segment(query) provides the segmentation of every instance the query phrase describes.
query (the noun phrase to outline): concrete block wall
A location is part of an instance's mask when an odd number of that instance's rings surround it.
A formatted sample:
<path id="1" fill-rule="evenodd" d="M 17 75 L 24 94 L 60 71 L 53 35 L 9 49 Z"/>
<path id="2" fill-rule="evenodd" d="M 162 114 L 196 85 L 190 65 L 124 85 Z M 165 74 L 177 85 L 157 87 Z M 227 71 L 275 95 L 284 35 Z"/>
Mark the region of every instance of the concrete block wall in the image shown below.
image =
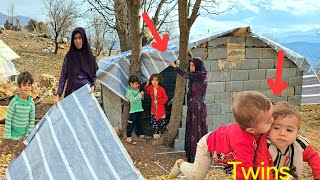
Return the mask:
<path id="1" fill-rule="evenodd" d="M 248 90 L 255 90 L 263 93 L 274 102 L 283 101 L 287 101 L 294 104 L 299 107 L 301 102 L 302 82 L 302 78 L 303 74 L 293 62 L 287 58 L 284 59 L 283 67 L 282 80 L 288 82 L 288 86 L 279 96 L 275 96 L 266 81 L 267 78 L 275 78 L 277 59 L 277 52 L 259 39 L 248 36 L 246 37 L 225 37 L 217 38 L 209 42 L 207 48 L 201 48 L 200 50 L 196 48 L 191 50 L 195 55 L 203 58 L 204 52 L 208 52 L 208 58 L 204 62 L 205 65 L 208 72 L 208 87 L 205 99 L 207 104 L 207 120 L 209 131 L 215 130 L 219 126 L 235 122 L 234 116 L 231 111 L 231 102 L 233 93 Z M 231 62 L 225 61 L 230 55 L 227 54 L 228 42 L 232 42 L 245 43 L 245 60 L 241 61 Z M 184 136 L 180 135 L 186 131 L 182 126 L 179 130 L 177 142 L 184 142 Z"/>
<path id="2" fill-rule="evenodd" d="M 122 127 L 121 122 L 121 109 L 122 105 L 121 102 L 121 98 L 106 87 L 102 85 L 101 87 L 102 89 L 103 108 L 106 115 L 109 121 L 113 127 Z M 111 102 L 113 103 L 110 103 Z"/>

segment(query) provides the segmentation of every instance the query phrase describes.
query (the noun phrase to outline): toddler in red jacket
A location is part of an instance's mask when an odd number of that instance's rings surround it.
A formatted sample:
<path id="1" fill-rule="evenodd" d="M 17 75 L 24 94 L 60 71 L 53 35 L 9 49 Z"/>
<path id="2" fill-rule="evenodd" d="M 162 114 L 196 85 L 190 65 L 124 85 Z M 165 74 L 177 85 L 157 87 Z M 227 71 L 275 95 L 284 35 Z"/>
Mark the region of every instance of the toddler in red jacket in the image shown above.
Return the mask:
<path id="1" fill-rule="evenodd" d="M 194 163 L 183 162 L 185 160 L 180 159 L 176 162 L 168 177 L 170 179 L 176 177 L 182 172 L 188 179 L 204 179 L 213 161 L 218 164 L 223 165 L 226 173 L 232 173 L 234 178 L 238 180 L 250 179 L 253 171 L 253 164 L 255 152 L 260 135 L 264 134 L 269 131 L 274 120 L 272 116 L 273 109 L 271 101 L 264 95 L 255 91 L 243 91 L 245 92 L 240 92 L 234 95 L 232 101 L 232 109 L 236 122 L 230 125 L 220 127 L 216 130 L 207 134 L 198 141 L 195 159 Z"/>
<path id="2" fill-rule="evenodd" d="M 274 121 L 269 133 L 267 133 L 260 138 L 260 142 L 257 149 L 254 163 L 259 180 L 274 179 L 289 179 L 298 178 L 301 173 L 303 165 L 303 161 L 307 162 L 311 168 L 314 179 L 320 179 L 320 156 L 310 145 L 307 139 L 298 135 L 301 119 L 299 112 L 292 104 L 284 101 L 274 104 L 274 109 L 273 113 Z"/>

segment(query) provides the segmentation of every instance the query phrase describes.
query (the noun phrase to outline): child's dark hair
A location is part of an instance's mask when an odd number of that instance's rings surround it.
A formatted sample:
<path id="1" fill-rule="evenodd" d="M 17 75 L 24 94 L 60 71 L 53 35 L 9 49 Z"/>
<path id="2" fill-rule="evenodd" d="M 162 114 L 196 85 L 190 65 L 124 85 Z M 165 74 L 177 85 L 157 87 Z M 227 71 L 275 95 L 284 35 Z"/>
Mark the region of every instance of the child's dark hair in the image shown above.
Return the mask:
<path id="1" fill-rule="evenodd" d="M 24 83 L 30 82 L 30 84 L 33 84 L 34 80 L 33 77 L 29 72 L 25 71 L 26 72 L 21 72 L 18 76 L 17 81 L 19 88 L 23 82 Z"/>
<path id="2" fill-rule="evenodd" d="M 150 84 L 151 83 L 153 78 L 157 78 L 158 82 L 159 80 L 159 85 L 162 85 L 163 81 L 163 80 L 160 74 L 152 74 L 149 80 Z"/>
<path id="3" fill-rule="evenodd" d="M 131 75 L 129 78 L 128 82 L 130 86 L 130 83 L 135 83 L 136 82 L 140 84 L 141 83 L 140 79 L 136 76 L 135 75 Z"/>

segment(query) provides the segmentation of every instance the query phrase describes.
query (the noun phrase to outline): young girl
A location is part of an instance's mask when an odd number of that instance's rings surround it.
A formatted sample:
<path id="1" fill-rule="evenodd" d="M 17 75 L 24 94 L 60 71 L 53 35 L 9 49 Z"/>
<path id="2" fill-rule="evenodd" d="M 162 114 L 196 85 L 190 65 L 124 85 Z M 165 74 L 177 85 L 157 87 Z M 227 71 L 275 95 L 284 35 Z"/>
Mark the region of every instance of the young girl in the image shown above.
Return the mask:
<path id="1" fill-rule="evenodd" d="M 298 135 L 301 119 L 299 112 L 295 107 L 287 102 L 283 101 L 275 104 L 273 114 L 274 122 L 268 134 L 263 135 L 260 140 L 256 153 L 254 164 L 259 175 L 259 179 L 282 179 L 281 177 L 285 177 L 284 179 L 289 179 L 290 176 L 297 178 L 301 175 L 303 165 L 303 161 L 307 162 L 311 168 L 314 179 L 320 179 L 320 156 L 310 145 L 308 140 Z M 270 169 L 272 166 L 272 172 Z M 264 168 L 264 171 L 261 169 Z"/>
<path id="2" fill-rule="evenodd" d="M 166 111 L 165 106 L 164 106 L 168 99 L 166 92 L 164 88 L 160 86 L 161 78 L 159 74 L 152 74 L 149 81 L 148 80 L 144 88 L 145 93 L 150 95 L 151 99 L 151 121 L 153 128 L 155 132 L 154 137 L 154 139 L 158 139 L 163 134 L 166 129 Z M 151 85 L 149 85 L 149 84 L 151 80 Z"/>

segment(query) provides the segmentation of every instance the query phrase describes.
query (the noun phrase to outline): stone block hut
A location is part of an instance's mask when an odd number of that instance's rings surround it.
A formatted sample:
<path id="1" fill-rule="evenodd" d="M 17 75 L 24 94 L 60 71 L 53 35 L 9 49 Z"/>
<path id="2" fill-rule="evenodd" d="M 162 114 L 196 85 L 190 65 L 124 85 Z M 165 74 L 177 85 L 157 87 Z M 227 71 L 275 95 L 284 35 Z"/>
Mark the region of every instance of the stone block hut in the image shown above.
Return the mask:
<path id="1" fill-rule="evenodd" d="M 208 87 L 206 96 L 207 110 L 207 119 L 209 131 L 216 129 L 218 126 L 228 124 L 234 122 L 234 118 L 231 110 L 231 104 L 232 94 L 236 92 L 250 90 L 260 91 L 275 102 L 280 101 L 287 101 L 293 103 L 298 107 L 302 104 L 309 104 L 320 103 L 320 86 L 319 79 L 313 69 L 305 58 L 291 50 L 269 39 L 263 37 L 251 31 L 250 27 L 231 29 L 230 30 L 212 35 L 190 38 L 189 47 L 195 56 L 201 57 L 204 61 L 208 74 Z M 104 110 L 108 118 L 113 126 L 121 126 L 121 116 L 122 110 L 121 99 L 126 100 L 123 94 L 128 86 L 127 80 L 129 75 L 129 68 L 131 52 L 128 51 L 112 57 L 100 60 L 99 64 L 98 79 L 103 85 L 102 89 L 103 103 Z M 161 73 L 164 78 L 171 81 L 164 86 L 171 100 L 175 85 L 173 79 L 175 80 L 176 74 L 172 70 L 167 61 L 174 61 L 178 59 L 178 42 L 169 42 L 168 50 L 162 54 L 148 46 L 142 48 L 142 81 L 145 82 L 149 78 L 152 73 Z M 267 78 L 274 78 L 276 73 L 277 58 L 279 50 L 284 50 L 285 56 L 283 64 L 282 80 L 288 82 L 288 86 L 280 95 L 275 96 L 266 81 Z M 175 149 L 182 150 L 184 145 L 186 106 L 184 106 L 182 123 L 178 133 L 174 145 Z"/>

